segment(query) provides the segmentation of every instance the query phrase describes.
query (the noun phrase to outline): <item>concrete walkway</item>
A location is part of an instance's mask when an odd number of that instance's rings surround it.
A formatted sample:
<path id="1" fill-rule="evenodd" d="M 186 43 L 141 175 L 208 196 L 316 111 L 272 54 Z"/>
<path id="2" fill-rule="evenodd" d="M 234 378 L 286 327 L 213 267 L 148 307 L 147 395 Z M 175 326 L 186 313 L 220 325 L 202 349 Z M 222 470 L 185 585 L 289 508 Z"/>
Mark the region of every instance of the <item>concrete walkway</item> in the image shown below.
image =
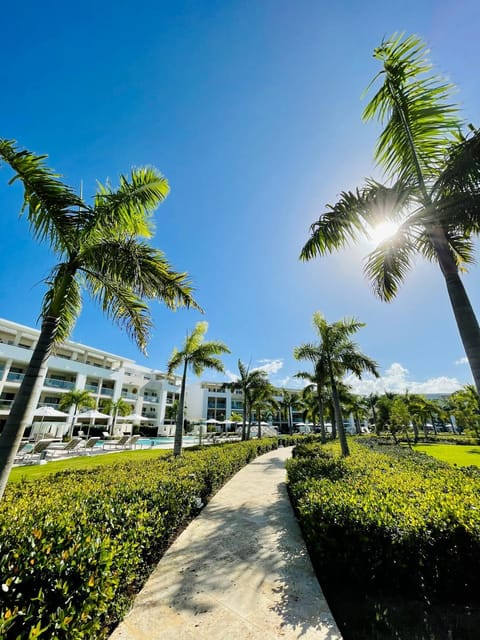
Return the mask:
<path id="1" fill-rule="evenodd" d="M 111 636 L 110 640 L 272 640 L 277 639 L 342 640 L 314 573 L 297 523 L 290 504 L 285 485 L 285 461 L 291 454 L 291 448 L 281 448 L 258 458 L 235 475 L 214 497 L 201 513 L 176 540 L 166 553 L 134 603 L 133 608 L 122 623 Z"/>

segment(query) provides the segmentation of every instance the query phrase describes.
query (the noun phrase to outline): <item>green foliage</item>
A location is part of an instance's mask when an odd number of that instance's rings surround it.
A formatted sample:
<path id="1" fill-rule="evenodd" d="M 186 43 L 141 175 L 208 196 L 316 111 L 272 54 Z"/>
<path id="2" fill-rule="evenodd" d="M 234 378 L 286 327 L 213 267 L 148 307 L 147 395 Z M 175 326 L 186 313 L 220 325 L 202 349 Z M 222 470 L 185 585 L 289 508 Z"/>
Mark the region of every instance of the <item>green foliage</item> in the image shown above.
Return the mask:
<path id="1" fill-rule="evenodd" d="M 9 485 L 0 508 L 0 573 L 3 585 L 0 594 L 0 637 L 5 640 L 41 637 L 52 639 L 100 639 L 106 637 L 125 612 L 130 600 L 179 528 L 198 512 L 199 498 L 204 502 L 233 474 L 255 457 L 277 446 L 276 438 L 242 443 L 214 446 L 201 450 L 189 450 L 181 457 L 166 455 L 86 470 L 66 471 L 30 482 Z"/>
<path id="2" fill-rule="evenodd" d="M 378 448 L 372 438 L 361 443 L 351 442 L 351 457 L 340 460 L 334 444 L 298 447 L 296 457 L 287 463 L 290 492 L 312 555 L 326 581 L 335 584 L 344 581 L 371 592 L 390 592 L 396 589 L 412 597 L 456 601 L 474 599 L 480 590 L 480 474 L 471 470 L 456 469 L 427 456 L 397 447 Z"/>

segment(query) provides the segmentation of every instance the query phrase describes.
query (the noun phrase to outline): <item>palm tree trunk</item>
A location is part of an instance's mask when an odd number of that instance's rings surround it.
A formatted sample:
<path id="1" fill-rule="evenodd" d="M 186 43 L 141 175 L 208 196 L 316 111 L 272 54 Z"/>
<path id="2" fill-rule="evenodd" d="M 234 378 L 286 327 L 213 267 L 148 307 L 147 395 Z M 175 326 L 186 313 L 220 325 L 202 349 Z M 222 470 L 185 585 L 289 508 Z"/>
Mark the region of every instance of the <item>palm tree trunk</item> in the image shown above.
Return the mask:
<path id="1" fill-rule="evenodd" d="M 181 385 L 181 389 L 176 424 L 174 443 L 174 450 L 173 452 L 174 456 L 180 456 L 182 453 L 183 427 L 184 413 L 184 407 L 186 383 L 187 369 L 187 361 L 185 358 Z M 202 427 L 200 424 L 200 431 Z"/>
<path id="2" fill-rule="evenodd" d="M 468 296 L 449 248 L 443 229 L 436 227 L 430 234 L 430 238 L 435 248 L 440 267 L 445 279 L 449 297 L 456 321 L 460 336 L 470 367 L 477 391 L 480 395 L 480 327 Z"/>
<path id="3" fill-rule="evenodd" d="M 248 408 L 248 424 L 246 434 L 246 439 L 249 440 L 250 440 L 251 434 L 251 413 L 252 409 L 249 403 Z"/>
<path id="4" fill-rule="evenodd" d="M 323 406 L 323 402 L 319 393 L 318 397 L 319 417 L 321 429 L 321 443 L 324 444 L 326 443 L 326 433 L 324 417 Z"/>
<path id="5" fill-rule="evenodd" d="M 261 438 L 261 423 L 260 425 L 261 419 L 260 410 L 258 407 L 257 412 L 257 420 L 258 430 L 257 434 L 258 438 Z"/>
<path id="6" fill-rule="evenodd" d="M 242 436 L 241 438 L 243 442 L 244 441 L 246 440 L 246 431 L 247 413 L 248 409 L 247 408 L 247 394 L 246 390 L 244 390 L 244 394 L 243 413 Z"/>
<path id="7" fill-rule="evenodd" d="M 338 431 L 342 457 L 346 457 L 350 455 L 343 422 L 343 418 L 340 403 L 339 395 L 335 380 L 332 372 L 330 367 L 330 377 L 331 383 L 333 404 L 334 406 L 335 421 Z"/>
<path id="8" fill-rule="evenodd" d="M 25 429 L 28 425 L 29 419 L 36 407 L 47 369 L 47 362 L 53 348 L 59 322 L 58 318 L 49 316 L 43 321 L 39 338 L 21 384 L 14 401 L 0 438 L 0 498 L 3 496 L 13 462 L 21 442 Z"/>

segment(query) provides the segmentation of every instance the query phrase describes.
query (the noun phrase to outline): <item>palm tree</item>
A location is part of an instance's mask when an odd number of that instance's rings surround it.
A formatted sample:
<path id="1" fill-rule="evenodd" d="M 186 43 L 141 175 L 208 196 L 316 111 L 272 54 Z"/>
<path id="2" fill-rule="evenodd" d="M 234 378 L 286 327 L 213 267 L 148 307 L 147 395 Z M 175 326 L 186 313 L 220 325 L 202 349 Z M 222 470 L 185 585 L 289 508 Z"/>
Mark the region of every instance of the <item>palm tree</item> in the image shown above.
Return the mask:
<path id="1" fill-rule="evenodd" d="M 293 426 L 292 411 L 299 406 L 299 401 L 298 394 L 294 392 L 290 391 L 286 389 L 282 389 L 282 398 L 279 404 L 280 408 L 283 410 L 287 420 L 288 431 L 289 435 L 293 433 Z"/>
<path id="2" fill-rule="evenodd" d="M 243 395 L 243 413 L 242 436 L 242 440 L 247 440 L 247 421 L 249 421 L 251 406 L 251 391 L 255 388 L 267 383 L 267 376 L 266 372 L 260 369 L 255 369 L 251 370 L 238 359 L 238 363 L 239 375 L 237 380 L 227 384 L 228 388 L 241 391 Z M 248 432 L 248 439 L 249 437 L 249 430 Z"/>
<path id="3" fill-rule="evenodd" d="M 120 397 L 116 401 L 109 399 L 102 400 L 100 406 L 101 410 L 111 415 L 112 417 L 112 422 L 109 429 L 109 434 L 114 434 L 117 418 L 119 416 L 126 416 L 131 413 L 132 409 L 131 405 L 127 403 L 124 399 Z"/>
<path id="4" fill-rule="evenodd" d="M 276 389 L 267 381 L 264 383 L 252 388 L 250 401 L 251 403 L 251 409 L 255 412 L 258 428 L 257 437 L 262 438 L 261 425 L 262 415 L 269 414 L 278 410 L 278 403 L 276 399 Z M 248 440 L 250 436 L 250 426 L 249 424 Z"/>
<path id="5" fill-rule="evenodd" d="M 395 35 L 375 50 L 374 57 L 382 62 L 382 69 L 374 79 L 383 78 L 382 84 L 364 111 L 364 120 L 377 118 L 384 127 L 377 144 L 375 155 L 377 162 L 384 168 L 386 185 L 371 180 L 355 191 L 343 192 L 339 201 L 311 225 L 311 236 L 300 253 L 303 261 L 337 250 L 364 236 L 368 237 L 372 227 L 386 220 L 398 225 L 398 231 L 367 256 L 365 271 L 372 284 L 373 291 L 382 300 L 389 301 L 393 299 L 418 255 L 438 264 L 443 275 L 461 338 L 477 388 L 480 393 L 480 328 L 459 274 L 460 270 L 473 261 L 474 246 L 472 236 L 480 232 L 480 131 L 475 129 L 467 137 L 460 133 L 462 123 L 456 106 L 451 103 L 452 86 L 434 75 L 429 75 L 431 68 L 425 46 L 418 38 Z"/>
<path id="6" fill-rule="evenodd" d="M 20 180 L 24 189 L 24 208 L 34 237 L 49 244 L 59 260 L 46 279 L 47 288 L 40 315 L 42 322 L 40 335 L 0 439 L 0 497 L 4 490 L 15 455 L 32 411 L 36 405 L 47 368 L 47 361 L 55 346 L 67 339 L 81 310 L 82 291 L 86 290 L 107 316 L 126 330 L 144 352 L 152 323 L 147 301 L 157 299 L 172 309 L 182 306 L 197 307 L 187 275 L 174 271 L 161 251 L 150 246 L 144 239 L 152 236 L 152 214 L 168 193 L 169 189 L 167 180 L 154 168 L 134 168 L 129 177 L 121 176 L 119 189 L 114 190 L 109 183 L 99 186 L 90 206 L 43 163 L 45 157 L 17 149 L 15 142 L 0 139 L 0 158 L 14 170 L 13 181 Z"/>
<path id="7" fill-rule="evenodd" d="M 95 406 L 95 400 L 89 391 L 74 389 L 64 394 L 59 403 L 59 408 L 64 411 L 73 407 L 74 409 L 73 415 L 70 427 L 68 431 L 68 435 L 70 438 L 73 434 L 74 426 L 76 422 L 77 414 L 78 410 L 94 408 Z"/>
<path id="8" fill-rule="evenodd" d="M 296 360 L 301 360 L 306 359 L 312 362 L 314 369 L 313 374 L 306 372 L 299 372 L 294 376 L 311 382 L 305 389 L 315 389 L 318 403 L 318 412 L 321 430 L 321 442 L 326 443 L 326 432 L 324 416 L 325 412 L 324 408 L 326 399 L 325 394 L 326 388 L 328 384 L 328 374 L 321 348 L 315 348 L 315 346 L 306 344 L 295 348 L 293 353 Z"/>
<path id="9" fill-rule="evenodd" d="M 313 316 L 314 327 L 320 340 L 319 344 L 303 344 L 295 349 L 296 359 L 307 359 L 315 363 L 321 360 L 329 379 L 332 396 L 336 426 L 339 436 L 342 454 L 344 457 L 349 455 L 340 402 L 339 386 L 343 375 L 349 371 L 360 378 L 363 372 L 367 371 L 378 377 L 377 363 L 359 351 L 358 347 L 349 337 L 365 325 L 353 319 L 345 319 L 329 324 L 320 312 L 315 312 Z"/>
<path id="10" fill-rule="evenodd" d="M 217 341 L 204 342 L 204 337 L 208 328 L 208 323 L 204 321 L 197 323 L 191 334 L 187 334 L 182 350 L 180 352 L 175 348 L 171 357 L 168 363 L 168 374 L 171 376 L 178 367 L 183 366 L 182 380 L 176 424 L 174 446 L 174 456 L 180 456 L 182 452 L 183 425 L 184 419 L 185 395 L 187 372 L 189 366 L 196 376 L 200 376 L 206 367 L 223 373 L 224 367 L 217 355 L 231 352 L 224 343 Z"/>

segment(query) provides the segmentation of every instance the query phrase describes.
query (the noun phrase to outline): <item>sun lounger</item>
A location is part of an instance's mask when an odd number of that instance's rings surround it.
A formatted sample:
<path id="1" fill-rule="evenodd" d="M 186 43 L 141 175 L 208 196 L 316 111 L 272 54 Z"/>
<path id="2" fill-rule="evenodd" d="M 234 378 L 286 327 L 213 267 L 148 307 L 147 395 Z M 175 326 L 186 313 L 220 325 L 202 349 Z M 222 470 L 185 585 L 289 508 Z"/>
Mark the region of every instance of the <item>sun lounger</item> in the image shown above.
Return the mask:
<path id="1" fill-rule="evenodd" d="M 75 454 L 79 453 L 80 448 L 83 444 L 82 438 L 78 437 L 73 437 L 71 440 L 65 443 L 55 443 L 51 444 L 45 449 L 44 453 L 47 458 L 50 456 L 54 457 L 59 456 Z"/>
<path id="2" fill-rule="evenodd" d="M 52 439 L 45 439 L 43 440 L 39 440 L 33 444 L 25 444 L 21 447 L 14 460 L 14 464 L 34 464 L 38 463 L 44 458 L 46 449 L 54 442 Z"/>
<path id="3" fill-rule="evenodd" d="M 92 454 L 95 450 L 100 451 L 98 450 L 103 449 L 103 445 L 102 447 L 98 447 L 96 446 L 97 442 L 101 439 L 98 437 L 90 437 L 89 439 L 84 442 L 84 444 L 79 451 L 79 453 L 87 455 Z"/>
<path id="4" fill-rule="evenodd" d="M 127 443 L 130 439 L 130 436 L 123 436 L 118 439 L 114 440 L 109 440 L 105 441 L 104 446 L 105 449 L 115 448 L 126 448 Z"/>

